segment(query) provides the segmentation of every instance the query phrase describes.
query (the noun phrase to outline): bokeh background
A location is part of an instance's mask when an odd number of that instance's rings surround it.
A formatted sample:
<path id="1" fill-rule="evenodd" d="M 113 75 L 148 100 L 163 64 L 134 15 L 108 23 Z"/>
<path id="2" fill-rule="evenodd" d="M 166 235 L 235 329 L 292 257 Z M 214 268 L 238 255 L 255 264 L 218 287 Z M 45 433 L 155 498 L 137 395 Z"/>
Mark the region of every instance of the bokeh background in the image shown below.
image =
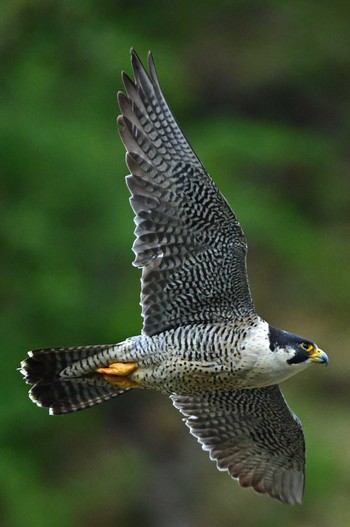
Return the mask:
<path id="1" fill-rule="evenodd" d="M 348 525 L 350 514 L 349 326 L 350 126 L 350 7 L 348 2 L 270 1 L 139 1 L 3 0 L 0 5 L 1 104 L 0 109 L 1 197 L 1 282 L 0 525 L 6 527 L 103 527 L 126 526 L 209 527 L 246 526 L 323 527 Z M 80 414 L 54 418 L 28 401 L 27 388 L 16 369 L 29 348 L 116 342 L 140 332 L 139 273 L 132 265 L 133 218 L 124 181 L 127 171 L 115 121 L 118 112 L 115 93 L 122 88 L 120 70 L 130 72 L 129 49 L 133 45 L 144 60 L 149 48 L 153 51 L 164 92 L 190 141 L 239 217 L 249 241 L 249 269 L 252 291 L 258 312 L 271 323 L 316 340 L 330 355 L 329 369 L 313 367 L 283 386 L 290 405 L 303 422 L 307 441 L 307 480 L 304 506 L 289 507 L 241 488 L 226 475 L 218 473 L 185 428 L 178 413 L 164 395 L 136 392 Z"/>

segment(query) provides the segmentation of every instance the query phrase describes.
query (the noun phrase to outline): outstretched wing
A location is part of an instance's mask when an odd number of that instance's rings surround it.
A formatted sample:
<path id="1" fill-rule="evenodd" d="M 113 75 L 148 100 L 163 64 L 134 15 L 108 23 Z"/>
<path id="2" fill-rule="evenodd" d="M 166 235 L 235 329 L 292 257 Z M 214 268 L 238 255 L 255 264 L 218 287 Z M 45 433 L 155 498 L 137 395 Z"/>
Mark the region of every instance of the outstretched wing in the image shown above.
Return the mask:
<path id="1" fill-rule="evenodd" d="M 209 452 L 210 458 L 216 461 L 219 470 L 227 470 L 232 477 L 237 478 L 243 487 L 252 487 L 258 492 L 267 494 L 289 504 L 301 503 L 304 490 L 305 458 L 305 443 L 301 423 L 288 406 L 278 386 L 274 385 L 269 387 L 228 392 L 210 392 L 199 395 L 172 395 L 171 398 L 175 407 L 186 417 L 186 424 L 205 450 Z"/>
<path id="2" fill-rule="evenodd" d="M 142 275 L 141 305 L 144 320 L 143 333 L 151 335 L 179 325 L 200 322 L 217 322 L 247 315 L 254 312 L 246 274 L 246 241 L 241 228 L 232 211 L 195 154 L 177 124 L 162 94 L 151 54 L 148 58 L 150 73 L 149 77 L 135 52 L 131 51 L 135 83 L 123 73 L 126 95 L 119 93 L 118 98 L 122 115 L 117 119 L 121 127 L 120 134 L 127 151 L 126 161 L 131 172 L 126 181 L 132 195 L 130 202 L 135 213 L 136 237 L 133 247 L 136 257 L 133 265 L 143 268 Z"/>

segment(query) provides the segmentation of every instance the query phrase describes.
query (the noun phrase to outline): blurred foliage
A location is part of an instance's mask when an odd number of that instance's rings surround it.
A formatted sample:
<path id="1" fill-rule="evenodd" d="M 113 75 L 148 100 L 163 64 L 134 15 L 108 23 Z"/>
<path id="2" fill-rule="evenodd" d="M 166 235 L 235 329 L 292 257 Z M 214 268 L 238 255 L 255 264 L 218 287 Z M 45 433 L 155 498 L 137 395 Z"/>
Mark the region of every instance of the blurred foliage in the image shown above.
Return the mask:
<path id="1" fill-rule="evenodd" d="M 348 2 L 268 1 L 164 2 L 89 0 L 83 2 L 35 0 L 3 0 L 0 6 L 1 105 L 0 109 L 1 195 L 1 306 L 0 331 L 6 368 L 2 370 L 0 409 L 0 525 L 7 527 L 181 526 L 224 527 L 231 525 L 321 527 L 348 525 L 350 481 L 349 358 L 349 239 L 350 207 L 349 148 L 350 116 L 349 6 Z M 288 507 L 243 489 L 215 469 L 188 434 L 167 398 L 154 393 L 137 393 L 80 414 L 53 419 L 28 401 L 26 388 L 16 370 L 27 349 L 50 346 L 115 342 L 140 332 L 139 273 L 131 267 L 132 217 L 125 185 L 124 150 L 117 136 L 115 91 L 121 89 L 120 70 L 130 71 L 128 50 L 133 45 L 144 60 L 148 48 L 153 51 L 164 92 L 195 149 L 238 215 L 250 243 L 249 266 L 252 289 L 259 313 L 274 324 L 313 338 L 330 354 L 331 364 L 327 371 L 313 368 L 283 387 L 291 405 L 305 425 L 308 468 L 305 503 L 300 507 Z"/>

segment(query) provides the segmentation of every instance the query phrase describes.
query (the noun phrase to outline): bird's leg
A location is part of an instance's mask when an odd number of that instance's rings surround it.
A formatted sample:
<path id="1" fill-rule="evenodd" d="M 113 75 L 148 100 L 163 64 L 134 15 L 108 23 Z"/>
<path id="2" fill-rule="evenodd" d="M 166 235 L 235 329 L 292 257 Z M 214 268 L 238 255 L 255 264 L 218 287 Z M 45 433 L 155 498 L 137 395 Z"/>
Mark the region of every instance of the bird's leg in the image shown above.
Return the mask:
<path id="1" fill-rule="evenodd" d="M 135 387 L 138 385 L 136 382 L 129 378 L 129 375 L 133 373 L 137 368 L 137 363 L 133 362 L 117 362 L 112 364 L 105 368 L 98 368 L 95 372 L 102 374 L 106 381 L 121 388 L 130 388 Z"/>
<path id="2" fill-rule="evenodd" d="M 104 368 L 98 368 L 95 372 L 107 375 L 123 376 L 127 376 L 134 372 L 137 368 L 137 363 L 135 362 L 117 362 L 109 365 L 108 367 Z"/>

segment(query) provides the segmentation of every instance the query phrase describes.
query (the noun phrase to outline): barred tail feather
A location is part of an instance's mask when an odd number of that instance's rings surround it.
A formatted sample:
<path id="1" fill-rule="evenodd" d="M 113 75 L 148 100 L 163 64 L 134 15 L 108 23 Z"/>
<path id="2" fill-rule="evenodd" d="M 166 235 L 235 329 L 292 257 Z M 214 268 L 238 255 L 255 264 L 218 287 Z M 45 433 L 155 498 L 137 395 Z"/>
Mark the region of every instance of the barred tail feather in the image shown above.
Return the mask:
<path id="1" fill-rule="evenodd" d="M 20 370 L 28 384 L 34 384 L 28 393 L 33 402 L 42 407 L 48 407 L 51 415 L 70 413 L 94 406 L 123 393 L 127 389 L 121 389 L 105 380 L 103 376 L 95 371 L 98 367 L 106 365 L 103 361 L 103 357 L 108 357 L 108 351 L 116 347 L 112 345 L 99 345 L 95 346 L 86 346 L 63 348 L 56 348 L 36 350 L 29 352 L 29 358 L 22 361 Z M 69 372 L 66 376 L 65 371 Z"/>

